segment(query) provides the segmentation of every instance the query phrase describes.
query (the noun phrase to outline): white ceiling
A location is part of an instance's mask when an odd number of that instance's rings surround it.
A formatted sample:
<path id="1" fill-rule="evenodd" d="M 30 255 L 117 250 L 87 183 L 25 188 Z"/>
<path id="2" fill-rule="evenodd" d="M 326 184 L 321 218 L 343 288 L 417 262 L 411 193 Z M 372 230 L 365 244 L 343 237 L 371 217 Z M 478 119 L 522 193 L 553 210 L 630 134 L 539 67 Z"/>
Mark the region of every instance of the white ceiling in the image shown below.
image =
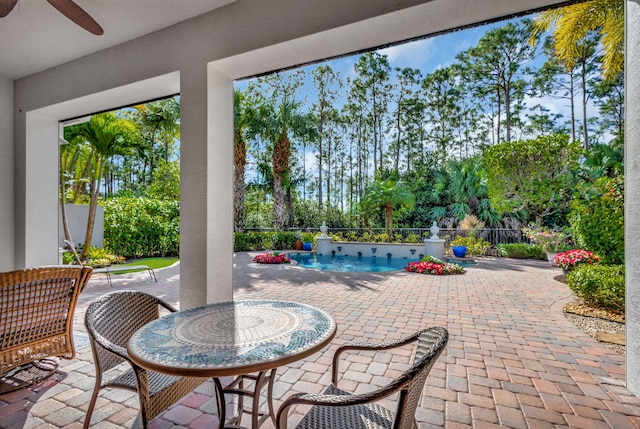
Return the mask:
<path id="1" fill-rule="evenodd" d="M 104 35 L 95 36 L 75 24 L 55 9 L 45 0 L 20 0 L 14 9 L 6 18 L 0 18 L 0 75 L 12 79 L 18 79 L 50 68 L 97 51 L 108 48 L 153 32 L 236 1 L 234 0 L 74 0 L 77 4 L 88 12 L 104 29 Z"/>

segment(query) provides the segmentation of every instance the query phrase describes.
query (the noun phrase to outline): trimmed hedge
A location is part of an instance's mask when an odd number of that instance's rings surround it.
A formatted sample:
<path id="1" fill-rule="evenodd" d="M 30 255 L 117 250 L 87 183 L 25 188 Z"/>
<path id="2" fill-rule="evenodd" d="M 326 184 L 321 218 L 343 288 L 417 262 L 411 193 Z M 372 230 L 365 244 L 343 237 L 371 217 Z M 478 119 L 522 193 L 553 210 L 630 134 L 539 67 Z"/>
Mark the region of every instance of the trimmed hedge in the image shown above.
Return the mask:
<path id="1" fill-rule="evenodd" d="M 496 247 L 498 256 L 520 259 L 532 259 L 547 260 L 546 252 L 543 249 L 541 245 L 534 245 L 526 243 L 513 243 L 509 244 L 498 244 Z"/>
<path id="2" fill-rule="evenodd" d="M 603 265 L 599 264 L 589 265 L 586 264 L 577 266 L 566 274 L 567 283 L 570 289 L 579 297 L 592 304 L 620 313 L 624 313 L 625 309 L 625 270 L 624 265 Z"/>
<path id="3" fill-rule="evenodd" d="M 115 254 L 130 258 L 134 258 L 158 256 L 176 256 L 179 252 L 179 202 L 171 200 L 160 200 L 142 197 L 114 197 L 105 201 L 104 237 L 105 245 Z"/>
<path id="4" fill-rule="evenodd" d="M 241 251 L 264 250 L 277 249 L 282 250 L 295 248 L 295 243 L 299 238 L 299 233 L 295 232 L 242 232 L 234 233 L 234 251 Z"/>

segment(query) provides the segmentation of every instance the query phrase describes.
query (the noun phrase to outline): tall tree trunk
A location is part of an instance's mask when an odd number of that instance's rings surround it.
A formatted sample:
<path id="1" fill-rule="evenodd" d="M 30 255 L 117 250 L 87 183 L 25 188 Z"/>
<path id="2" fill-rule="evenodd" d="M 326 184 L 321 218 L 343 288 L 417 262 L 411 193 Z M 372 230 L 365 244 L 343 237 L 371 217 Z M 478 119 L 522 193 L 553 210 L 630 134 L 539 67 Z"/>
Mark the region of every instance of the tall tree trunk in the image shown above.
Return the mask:
<path id="1" fill-rule="evenodd" d="M 582 80 L 582 99 L 583 121 L 583 135 L 584 141 L 583 146 L 585 150 L 589 151 L 588 133 L 587 110 L 587 99 L 586 76 L 586 65 L 584 61 L 582 64 L 581 82 Z"/>
<path id="2" fill-rule="evenodd" d="M 286 186 L 285 201 L 285 216 L 286 214 L 285 221 L 285 227 L 290 227 L 293 225 L 293 221 L 292 198 L 292 194 L 291 190 L 292 186 L 290 184 Z"/>
<path id="3" fill-rule="evenodd" d="M 574 77 L 572 72 L 570 70 L 569 75 L 570 83 L 569 81 L 570 89 L 570 102 L 571 124 L 571 132 L 572 142 L 574 142 L 576 138 L 576 128 L 575 107 L 574 94 L 575 88 Z"/>
<path id="4" fill-rule="evenodd" d="M 505 83 L 505 103 L 506 125 L 506 141 L 511 143 L 511 109 L 510 84 L 507 80 Z"/>
<path id="5" fill-rule="evenodd" d="M 61 220 L 63 225 L 63 229 L 65 240 L 72 242 L 72 240 L 69 229 L 67 216 L 66 211 L 65 195 L 64 172 L 61 166 L 59 168 L 60 203 L 61 215 Z"/>
<path id="6" fill-rule="evenodd" d="M 95 222 L 95 218 L 99 193 L 99 185 L 102 174 L 103 166 L 103 162 L 98 160 L 97 165 L 95 178 L 91 181 L 90 192 L 91 195 L 90 200 L 86 232 L 81 256 L 83 260 L 87 258 L 92 241 L 93 230 Z"/>
<path id="7" fill-rule="evenodd" d="M 399 173 L 400 155 L 401 149 L 400 151 L 401 143 L 401 118 L 400 111 L 398 111 L 398 114 L 396 120 L 397 131 L 396 148 L 395 155 L 394 170 L 397 175 Z"/>
<path id="8" fill-rule="evenodd" d="M 234 142 L 234 228 L 235 232 L 239 232 L 243 230 L 244 220 L 244 205 L 246 185 L 245 180 L 246 158 L 247 148 L 246 143 L 241 136 L 236 135 Z"/>
<path id="9" fill-rule="evenodd" d="M 501 105 L 502 99 L 500 90 L 498 87 L 497 94 L 497 105 L 498 109 L 497 114 L 497 131 L 496 135 L 497 139 L 497 144 L 500 144 L 501 140 Z"/>
<path id="10" fill-rule="evenodd" d="M 332 134 L 330 133 L 330 137 L 327 143 L 327 163 L 326 186 L 326 207 L 330 207 L 331 184 L 332 160 Z M 320 210 L 322 210 L 322 206 L 319 206 Z"/>
<path id="11" fill-rule="evenodd" d="M 285 193 L 285 183 L 288 182 L 290 149 L 290 143 L 286 134 L 280 137 L 273 148 L 272 160 L 273 170 L 274 194 L 274 206 L 275 230 L 282 230 L 286 222 Z"/>
<path id="12" fill-rule="evenodd" d="M 388 235 L 388 239 L 389 243 L 392 239 L 393 221 L 393 206 L 389 204 L 388 203 L 385 207 L 385 224 L 386 234 Z"/>
<path id="13" fill-rule="evenodd" d="M 72 202 L 73 204 L 77 204 L 80 197 L 86 189 L 86 182 L 82 180 L 75 180 L 73 187 L 72 195 L 73 193 Z M 90 154 L 84 167 L 81 177 L 83 178 L 88 176 L 91 169 L 91 165 L 93 161 L 93 154 Z"/>
<path id="14" fill-rule="evenodd" d="M 318 129 L 318 209 L 322 211 L 323 201 L 323 190 L 322 192 L 323 184 L 323 171 L 322 173 L 323 165 L 323 127 L 324 119 L 322 113 L 319 118 Z"/>

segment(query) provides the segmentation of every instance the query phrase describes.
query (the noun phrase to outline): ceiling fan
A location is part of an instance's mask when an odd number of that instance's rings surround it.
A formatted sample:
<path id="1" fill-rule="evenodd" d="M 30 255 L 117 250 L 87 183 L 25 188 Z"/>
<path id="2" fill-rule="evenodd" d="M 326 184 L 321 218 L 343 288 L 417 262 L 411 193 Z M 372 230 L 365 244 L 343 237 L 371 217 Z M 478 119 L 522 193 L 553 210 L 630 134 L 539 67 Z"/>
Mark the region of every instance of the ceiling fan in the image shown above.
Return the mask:
<path id="1" fill-rule="evenodd" d="M 69 19 L 84 29 L 95 35 L 102 35 L 104 32 L 101 26 L 83 9 L 72 0 L 47 0 L 50 4 Z M 14 8 L 19 0 L 0 0 L 0 18 L 7 16 Z"/>

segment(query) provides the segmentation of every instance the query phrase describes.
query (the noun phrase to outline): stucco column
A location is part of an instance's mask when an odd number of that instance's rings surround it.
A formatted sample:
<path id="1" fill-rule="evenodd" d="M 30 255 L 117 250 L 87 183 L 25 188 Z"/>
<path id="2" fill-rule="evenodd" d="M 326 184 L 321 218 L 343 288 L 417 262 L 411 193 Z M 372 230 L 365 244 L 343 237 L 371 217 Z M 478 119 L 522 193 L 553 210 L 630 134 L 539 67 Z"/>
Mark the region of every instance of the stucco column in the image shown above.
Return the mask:
<path id="1" fill-rule="evenodd" d="M 640 396 L 640 237 L 638 233 L 640 229 L 640 0 L 626 0 L 625 85 L 625 243 L 626 287 L 626 368 L 627 386 L 636 396 Z"/>
<path id="2" fill-rule="evenodd" d="M 14 185 L 15 201 L 15 268 L 23 268 L 55 264 L 58 260 L 58 187 L 59 132 L 57 120 L 35 111 L 27 112 L 15 112 L 16 140 L 14 157 L 15 181 Z"/>
<path id="3" fill-rule="evenodd" d="M 181 176 L 180 305 L 181 309 L 232 299 L 233 218 L 232 201 L 233 105 L 233 81 L 210 66 L 200 62 L 180 70 L 181 131 Z"/>
<path id="4" fill-rule="evenodd" d="M 14 205 L 14 162 L 13 103 L 14 93 L 12 80 L 0 76 L 0 202 L 0 238 L 0 255 L 4 255 L 0 260 L 0 271 L 9 271 L 14 269 L 15 244 Z"/>

